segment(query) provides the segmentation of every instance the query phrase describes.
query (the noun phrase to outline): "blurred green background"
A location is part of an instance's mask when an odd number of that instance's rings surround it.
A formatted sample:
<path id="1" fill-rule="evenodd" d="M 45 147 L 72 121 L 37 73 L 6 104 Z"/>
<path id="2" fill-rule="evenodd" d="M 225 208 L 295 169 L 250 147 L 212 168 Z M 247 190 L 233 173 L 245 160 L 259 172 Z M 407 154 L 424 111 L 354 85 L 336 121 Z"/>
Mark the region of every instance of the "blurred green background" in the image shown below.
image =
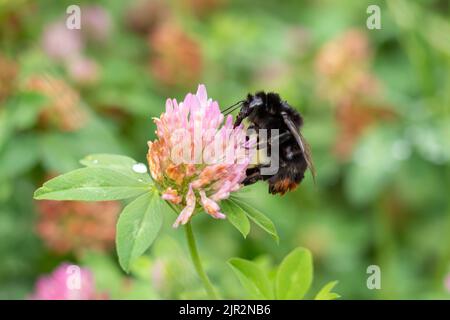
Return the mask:
<path id="1" fill-rule="evenodd" d="M 145 163 L 147 141 L 154 138 L 153 116 L 160 116 L 167 96 L 180 99 L 204 82 L 210 96 L 225 108 L 256 90 L 277 91 L 301 112 L 305 120 L 303 132 L 310 143 L 318 175 L 316 186 L 309 175 L 296 191 L 281 197 L 268 195 L 266 183 L 258 183 L 245 192 L 247 199 L 273 219 L 280 235 L 280 245 L 255 227 L 246 240 L 229 223 L 198 215 L 193 222 L 208 273 L 224 297 L 238 299 L 246 296 L 225 260 L 235 256 L 276 264 L 297 245 L 311 249 L 314 257 L 315 291 L 330 280 L 340 280 L 335 290 L 346 299 L 445 299 L 450 297 L 450 4 L 448 0 L 336 1 L 215 0 L 65 1 L 0 0 L 0 299 L 29 298 L 40 275 L 49 273 L 66 260 L 93 271 L 97 288 L 111 298 L 176 299 L 205 297 L 191 265 L 182 230 L 172 230 L 173 214 L 168 212 L 163 230 L 149 252 L 137 262 L 130 276 L 120 270 L 114 248 L 114 226 L 121 204 L 112 202 L 102 207 L 84 203 L 39 203 L 32 200 L 32 192 L 47 178 L 79 167 L 78 160 L 90 153 L 122 153 Z M 66 7 L 74 4 L 81 6 L 81 31 L 66 29 Z M 381 10 L 381 29 L 369 30 L 366 25 L 368 5 L 377 3 Z M 368 265 L 381 266 L 381 290 L 369 290 L 366 285 Z"/>

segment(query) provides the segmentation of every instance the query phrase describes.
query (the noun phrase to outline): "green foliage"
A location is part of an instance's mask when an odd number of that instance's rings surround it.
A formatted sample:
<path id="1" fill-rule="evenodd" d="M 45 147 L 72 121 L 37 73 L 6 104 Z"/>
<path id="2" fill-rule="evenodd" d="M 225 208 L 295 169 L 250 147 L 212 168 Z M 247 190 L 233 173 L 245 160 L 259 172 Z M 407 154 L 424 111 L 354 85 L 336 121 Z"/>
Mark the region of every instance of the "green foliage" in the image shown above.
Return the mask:
<path id="1" fill-rule="evenodd" d="M 272 284 L 269 279 L 268 274 L 259 266 L 255 263 L 250 261 L 238 258 L 234 258 L 229 260 L 229 264 L 238 277 L 241 283 L 248 292 L 250 296 L 255 299 L 274 299 Z"/>
<path id="2" fill-rule="evenodd" d="M 130 262 L 130 272 L 125 276 L 112 249 L 103 249 L 103 259 L 74 251 L 59 255 L 40 236 L 41 202 L 33 200 L 33 191 L 50 177 L 69 172 L 69 176 L 83 174 L 69 182 L 62 176 L 50 181 L 35 194 L 41 199 L 122 199 L 125 206 L 136 198 L 152 193 L 151 177 L 131 170 L 136 160 L 110 154 L 125 154 L 145 163 L 146 141 L 154 139 L 154 125 L 150 117 L 161 115 L 167 97 L 181 99 L 203 82 L 222 109 L 259 90 L 276 91 L 302 114 L 304 122 L 302 133 L 310 145 L 318 175 L 314 186 L 308 173 L 296 190 L 281 197 L 267 194 L 267 183 L 261 181 L 240 191 L 244 204 L 233 198 L 219 204 L 233 228 L 224 228 L 222 222 L 211 223 L 205 215 L 199 215 L 195 226 L 200 253 L 216 288 L 226 299 L 242 298 L 242 289 L 233 273 L 223 261 L 224 256 L 259 257 L 257 264 L 268 276 L 275 294 L 278 268 L 268 268 L 272 259 L 283 262 L 281 254 L 299 245 L 310 249 L 315 261 L 314 282 L 304 297 L 309 298 L 329 279 L 339 279 L 339 293 L 347 299 L 449 299 L 449 292 L 443 284 L 450 271 L 450 201 L 447 193 L 450 188 L 450 21 L 447 1 L 379 1 L 382 29 L 373 31 L 366 28 L 366 9 L 373 1 L 323 1 L 317 2 L 264 0 L 208 1 L 222 5 L 185 10 L 174 1 L 165 1 L 170 19 L 160 19 L 195 41 L 186 45 L 181 41 L 163 48 L 154 48 L 151 40 L 159 29 L 156 22 L 147 32 L 135 32 L 128 14 L 136 1 L 101 1 L 95 4 L 104 10 L 110 21 L 109 36 L 102 40 L 84 41 L 81 56 L 96 64 L 99 78 L 92 82 L 79 82 L 68 68 L 68 62 L 53 58 L 44 48 L 44 32 L 56 22 L 64 21 L 69 1 L 0 1 L 0 59 L 14 61 L 17 77 L 4 77 L 10 64 L 0 64 L 0 298 L 28 298 L 38 277 L 65 261 L 92 268 L 101 288 L 117 299 L 129 298 L 134 293 L 141 298 L 206 298 L 189 260 L 182 232 L 171 229 L 172 215 L 162 227 L 164 237 L 159 236 L 141 258 L 148 260 L 139 272 L 134 272 L 141 259 Z M 53 96 L 28 90 L 30 77 L 54 78 L 65 83 L 79 100 L 75 109 L 85 111 L 88 119 L 75 131 L 44 122 L 43 112 L 51 108 L 55 98 L 64 98 L 63 108 L 72 120 L 71 100 L 61 91 Z M 195 78 L 177 86 L 165 84 L 154 70 L 173 71 L 175 82 L 183 77 L 184 71 L 197 63 L 203 66 Z M 378 264 L 383 271 L 382 290 L 368 290 L 365 285 L 367 265 Z M 330 43 L 355 30 L 360 35 L 330 49 L 323 64 L 320 58 Z M 364 86 L 346 93 L 351 80 L 359 77 Z M 336 297 L 328 283 L 316 297 Z M 150 14 L 140 10 L 148 23 L 157 12 L 157 8 Z M 196 49 L 202 54 L 198 62 L 190 58 Z M 345 96 L 343 102 L 332 95 L 334 91 Z M 92 4 L 81 0 L 82 12 Z M 95 183 L 87 175 L 99 173 Z M 82 160 L 83 170 L 78 160 L 89 154 L 94 156 Z M 166 57 L 157 56 L 157 49 L 167 53 Z M 203 1 L 186 1 L 186 6 Z M 189 52 L 177 60 L 177 53 Z M 65 210 L 53 209 L 54 216 Z M 254 207 L 268 214 L 263 217 Z M 170 31 L 164 39 L 170 43 Z M 61 236 L 64 241 L 78 241 Z"/>
<path id="3" fill-rule="evenodd" d="M 245 239 L 250 231 L 250 224 L 249 220 L 245 211 L 232 200 L 226 200 L 221 202 L 222 210 L 226 213 L 228 221 L 242 234 Z"/>
<path id="4" fill-rule="evenodd" d="M 247 292 L 249 298 L 254 299 L 298 300 L 303 299 L 305 295 L 309 290 L 311 286 L 313 278 L 313 270 L 312 257 L 309 250 L 300 247 L 295 249 L 284 258 L 280 265 L 271 272 L 260 266 L 258 263 L 238 258 L 231 258 L 228 263 L 232 268 L 240 282 Z M 339 295 L 331 291 L 337 283 L 337 281 L 329 283 L 322 288 L 316 296 L 315 300 L 331 300 L 339 298 Z M 270 276 L 275 273 L 275 277 Z"/>
<path id="5" fill-rule="evenodd" d="M 284 258 L 277 270 L 275 289 L 277 299 L 287 299 L 291 300 L 296 299 L 302 299 L 309 289 L 313 279 L 313 270 L 312 257 L 309 250 L 302 248 L 297 248 Z"/>
<path id="6" fill-rule="evenodd" d="M 129 176 L 134 179 L 136 179 L 140 182 L 148 183 L 148 184 L 152 183 L 149 174 L 146 172 L 138 172 L 132 168 L 139 163 L 132 158 L 120 155 L 104 154 L 94 154 L 86 157 L 79 162 L 86 167 L 94 167 L 105 168 L 113 170 L 118 171 Z"/>
<path id="7" fill-rule="evenodd" d="M 163 209 L 167 208 L 153 185 L 148 173 L 135 170 L 135 166 L 139 164 L 132 158 L 120 155 L 106 154 L 92 154 L 79 161 L 85 168 L 75 170 L 52 179 L 44 183 L 34 194 L 34 198 L 38 200 L 63 200 L 96 201 L 116 200 L 136 198 L 124 208 L 117 223 L 116 238 L 117 252 L 121 268 L 128 273 L 133 262 L 143 254 L 152 244 L 162 226 L 163 220 Z M 237 199 L 225 201 L 223 204 L 231 223 L 246 237 L 250 230 L 249 218 L 278 241 L 278 236 L 272 222 L 264 215 L 256 209 Z M 272 291 L 266 288 L 264 294 Z"/>
<path id="8" fill-rule="evenodd" d="M 125 199 L 138 196 L 150 190 L 152 185 L 131 177 L 118 170 L 101 167 L 89 167 L 75 170 L 47 181 L 43 186 L 36 191 L 34 197 L 38 200 L 68 200 L 99 201 Z"/>
<path id="9" fill-rule="evenodd" d="M 338 281 L 334 281 L 327 283 L 317 294 L 314 300 L 334 300 L 340 298 L 340 295 L 330 291 L 337 285 Z"/>
<path id="10" fill-rule="evenodd" d="M 162 202 L 157 192 L 143 194 L 125 207 L 120 216 L 117 226 L 117 251 L 120 264 L 124 270 L 128 272 L 131 264 L 145 252 L 150 246 L 156 237 L 162 225 L 163 219 Z"/>
<path id="11" fill-rule="evenodd" d="M 39 158 L 39 154 L 38 145 L 35 137 L 31 135 L 22 135 L 16 139 L 14 143 L 8 143 L 0 154 L 0 162 L 2 165 L 2 169 L 0 173 L 0 180 L 14 177 L 24 173 L 31 169 L 37 162 Z"/>
<path id="12" fill-rule="evenodd" d="M 137 162 L 131 158 L 125 156 L 106 154 L 94 154 L 86 157 L 79 162 L 87 168 L 78 169 L 49 180 L 35 192 L 34 197 L 39 200 L 67 200 L 100 201 L 136 198 L 123 209 L 118 222 L 116 235 L 117 251 L 121 267 L 128 272 L 132 263 L 145 252 L 155 239 L 162 225 L 163 219 L 163 204 L 156 190 L 147 174 L 133 169 Z"/>
<path id="13" fill-rule="evenodd" d="M 232 219 L 231 217 L 230 222 L 242 233 L 245 238 L 249 231 L 250 227 L 248 221 L 248 219 L 252 220 L 253 222 L 270 235 L 278 244 L 279 238 L 275 226 L 271 220 L 256 208 L 252 206 L 247 204 L 238 198 L 237 197 L 233 197 L 225 202 L 225 206 L 231 210 Z"/>

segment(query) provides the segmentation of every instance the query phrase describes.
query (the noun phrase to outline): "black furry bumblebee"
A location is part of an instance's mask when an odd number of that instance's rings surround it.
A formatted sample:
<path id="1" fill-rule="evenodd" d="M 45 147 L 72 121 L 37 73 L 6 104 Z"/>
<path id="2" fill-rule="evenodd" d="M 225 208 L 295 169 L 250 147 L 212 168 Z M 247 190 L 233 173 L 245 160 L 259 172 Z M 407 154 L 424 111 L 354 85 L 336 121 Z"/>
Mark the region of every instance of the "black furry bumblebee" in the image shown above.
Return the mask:
<path id="1" fill-rule="evenodd" d="M 254 95 L 248 94 L 246 99 L 230 107 L 226 111 L 241 107 L 234 123 L 235 127 L 241 124 L 244 119 L 248 120 L 250 124 L 248 129 L 253 129 L 257 133 L 261 129 L 267 129 L 267 154 L 271 156 L 273 142 L 277 141 L 279 148 L 279 167 L 276 173 L 267 175 L 262 172 L 262 168 L 267 167 L 268 163 L 260 163 L 247 169 L 243 185 L 249 185 L 261 180 L 267 181 L 269 185 L 269 193 L 282 195 L 289 191 L 294 190 L 303 179 L 305 171 L 309 168 L 314 179 L 315 174 L 309 146 L 300 131 L 303 121 L 302 116 L 285 101 L 283 101 L 277 93 L 271 93 L 259 92 Z M 279 134 L 275 137 L 271 137 L 271 129 L 278 129 Z M 258 133 L 258 146 L 260 138 Z"/>

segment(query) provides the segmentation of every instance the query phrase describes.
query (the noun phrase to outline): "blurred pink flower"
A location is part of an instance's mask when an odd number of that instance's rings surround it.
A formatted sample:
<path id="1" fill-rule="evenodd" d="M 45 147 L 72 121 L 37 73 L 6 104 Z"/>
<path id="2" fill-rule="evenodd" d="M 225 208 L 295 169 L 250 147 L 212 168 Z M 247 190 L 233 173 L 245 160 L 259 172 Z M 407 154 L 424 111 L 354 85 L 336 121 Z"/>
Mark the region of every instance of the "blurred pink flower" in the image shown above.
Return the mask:
<path id="1" fill-rule="evenodd" d="M 447 290 L 448 293 L 450 293 L 450 272 L 446 277 L 444 281 L 444 285 L 446 290 Z"/>
<path id="2" fill-rule="evenodd" d="M 148 35 L 150 34 L 163 23 L 171 19 L 172 13 L 169 3 L 163 0 L 135 0 L 133 3 L 125 14 L 125 22 L 128 28 L 141 35 Z"/>
<path id="3" fill-rule="evenodd" d="M 381 83 L 371 70 L 373 53 L 370 44 L 368 35 L 364 32 L 357 29 L 349 29 L 324 44 L 319 51 L 315 61 L 315 68 L 317 80 L 317 95 L 328 100 L 335 109 L 335 114 L 338 130 L 334 147 L 334 152 L 340 161 L 346 161 L 350 158 L 357 143 L 360 138 L 368 128 L 382 121 L 395 120 L 396 116 L 391 107 L 384 102 Z"/>
<path id="4" fill-rule="evenodd" d="M 94 60 L 81 56 L 71 60 L 67 64 L 67 68 L 68 72 L 72 79 L 81 84 L 89 84 L 94 83 L 98 80 L 99 74 L 99 69 L 98 65 Z"/>
<path id="5" fill-rule="evenodd" d="M 229 1 L 227 0 L 183 0 L 184 3 L 188 10 L 190 11 L 194 14 L 199 17 L 204 17 L 211 14 L 215 11 L 224 6 Z"/>
<path id="6" fill-rule="evenodd" d="M 0 76 L 0 109 L 2 106 L 2 102 L 11 94 L 12 94 L 15 87 L 16 82 L 19 71 L 19 65 L 13 60 L 5 56 L 0 53 L 0 71 L 1 69 Z"/>
<path id="7" fill-rule="evenodd" d="M 105 10 L 98 6 L 90 6 L 82 9 L 81 19 L 82 17 L 81 30 L 74 30 L 68 29 L 63 21 L 60 21 L 47 25 L 44 30 L 42 42 L 44 52 L 51 58 L 63 63 L 68 73 L 74 81 L 84 85 L 95 83 L 98 78 L 99 68 L 95 61 L 86 57 L 84 53 L 85 39 L 91 39 L 100 42 L 106 41 L 109 35 L 111 22 L 109 14 Z"/>
<path id="8" fill-rule="evenodd" d="M 93 40 L 102 42 L 106 41 L 109 37 L 111 28 L 111 17 L 109 13 L 105 9 L 100 6 L 86 6 L 81 9 L 82 15 L 81 13 L 82 26 L 81 30 L 86 37 Z"/>
<path id="9" fill-rule="evenodd" d="M 356 29 L 349 29 L 349 30 L 325 43 L 319 51 L 315 60 L 315 68 L 318 84 L 318 95 L 327 99 L 334 104 L 350 103 L 356 100 L 361 101 L 379 94 L 380 85 L 377 79 L 370 71 L 373 53 L 370 46 L 369 39 L 366 33 Z"/>
<path id="10" fill-rule="evenodd" d="M 121 208 L 120 203 L 115 201 L 90 202 L 72 201 L 52 201 L 46 200 L 37 202 L 38 219 L 36 225 L 36 231 L 47 247 L 53 251 L 60 254 L 64 254 L 72 252 L 78 255 L 86 250 L 107 251 L 114 247 L 115 235 L 115 227 Z"/>
<path id="11" fill-rule="evenodd" d="M 188 34 L 185 30 L 174 22 L 169 20 L 161 24 L 149 35 L 148 42 L 151 51 L 150 64 L 150 71 L 157 81 L 164 86 L 183 88 L 200 79 L 202 73 L 204 68 L 204 56 L 199 42 Z"/>
<path id="12" fill-rule="evenodd" d="M 166 264 L 162 259 L 157 259 L 151 269 L 151 273 L 152 285 L 159 290 L 161 290 L 164 288 L 166 280 L 165 278 Z"/>
<path id="13" fill-rule="evenodd" d="M 25 86 L 25 91 L 36 92 L 48 98 L 47 105 L 41 111 L 39 115 L 39 122 L 42 127 L 56 126 L 59 130 L 69 132 L 78 130 L 85 126 L 88 121 L 88 114 L 81 106 L 79 93 L 76 91 L 63 80 L 44 74 L 46 75 L 33 75 L 26 79 Z"/>
<path id="14" fill-rule="evenodd" d="M 80 55 L 83 48 L 83 42 L 81 37 L 80 30 L 74 30 L 68 29 L 62 20 L 54 23 L 50 24 L 45 27 L 42 42 L 43 48 L 45 53 L 51 58 L 62 61 L 66 61 Z"/>
<path id="15" fill-rule="evenodd" d="M 34 300 L 95 300 L 101 298 L 101 295 L 97 294 L 95 290 L 94 278 L 91 272 L 87 269 L 65 263 L 63 263 L 49 275 L 41 276 L 36 283 L 34 292 L 30 298 Z"/>
<path id="16" fill-rule="evenodd" d="M 202 208 L 211 216 L 218 219 L 222 219 L 226 216 L 220 212 L 219 201 L 228 198 L 231 192 L 237 191 L 241 187 L 241 183 L 245 177 L 246 170 L 252 155 L 253 140 L 247 141 L 245 132 L 242 126 L 234 128 L 231 114 L 224 122 L 224 116 L 220 111 L 218 103 L 208 98 L 205 85 L 199 85 L 197 93 L 187 95 L 182 103 L 177 103 L 176 99 L 166 101 L 166 111 L 160 117 L 154 119 L 157 126 L 156 132 L 158 139 L 153 142 L 149 142 L 148 160 L 151 174 L 162 192 L 162 198 L 183 208 L 179 216 L 174 223 L 174 227 L 187 223 L 198 208 Z"/>

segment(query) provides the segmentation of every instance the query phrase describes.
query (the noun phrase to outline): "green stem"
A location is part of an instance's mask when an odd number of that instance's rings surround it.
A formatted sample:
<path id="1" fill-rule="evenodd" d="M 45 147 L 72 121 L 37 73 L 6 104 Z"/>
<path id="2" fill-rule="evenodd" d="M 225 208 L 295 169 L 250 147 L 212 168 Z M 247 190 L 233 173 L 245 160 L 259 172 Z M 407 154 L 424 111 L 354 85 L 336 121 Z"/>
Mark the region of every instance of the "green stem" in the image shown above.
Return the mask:
<path id="1" fill-rule="evenodd" d="M 195 241 L 194 235 L 192 229 L 191 223 L 190 222 L 185 225 L 186 236 L 188 243 L 190 253 L 193 263 L 198 275 L 203 283 L 204 286 L 210 298 L 215 300 L 220 299 L 216 292 L 211 282 L 203 268 L 198 252 Z"/>

